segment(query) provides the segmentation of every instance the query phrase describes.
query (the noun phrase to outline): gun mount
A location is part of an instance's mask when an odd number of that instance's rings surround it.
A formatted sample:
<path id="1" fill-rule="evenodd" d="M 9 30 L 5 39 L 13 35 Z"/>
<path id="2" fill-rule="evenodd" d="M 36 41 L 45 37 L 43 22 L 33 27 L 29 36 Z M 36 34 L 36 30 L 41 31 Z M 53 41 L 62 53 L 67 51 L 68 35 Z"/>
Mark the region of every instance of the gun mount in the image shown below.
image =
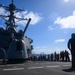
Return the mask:
<path id="1" fill-rule="evenodd" d="M 0 7 L 3 7 L 8 13 L 9 11 L 9 15 L 0 15 L 0 17 L 4 19 L 5 20 L 6 28 L 5 29 L 1 28 L 0 29 L 0 51 L 4 52 L 3 51 L 5 52 L 0 55 L 0 59 L 5 59 L 5 58 L 9 60 L 7 61 L 15 61 L 13 60 L 18 61 L 18 60 L 21 61 L 19 60 L 23 61 L 29 58 L 27 57 L 30 55 L 31 55 L 33 47 L 31 44 L 33 41 L 32 39 L 25 37 L 24 36 L 25 33 L 31 20 L 31 18 L 27 19 L 28 18 L 19 18 L 14 15 L 16 11 L 17 12 L 26 11 L 21 9 L 16 8 L 15 4 L 14 6 L 14 1 L 12 0 L 11 4 L 8 5 L 10 6 L 4 6 L 1 4 L 0 3 Z M 19 30 L 17 33 L 16 28 L 19 26 L 15 24 L 17 23 L 16 22 L 15 19 L 20 20 L 18 21 L 23 20 L 24 20 L 28 21 L 24 29 L 24 32 L 23 30 Z M 9 19 L 6 19 L 7 18 Z"/>

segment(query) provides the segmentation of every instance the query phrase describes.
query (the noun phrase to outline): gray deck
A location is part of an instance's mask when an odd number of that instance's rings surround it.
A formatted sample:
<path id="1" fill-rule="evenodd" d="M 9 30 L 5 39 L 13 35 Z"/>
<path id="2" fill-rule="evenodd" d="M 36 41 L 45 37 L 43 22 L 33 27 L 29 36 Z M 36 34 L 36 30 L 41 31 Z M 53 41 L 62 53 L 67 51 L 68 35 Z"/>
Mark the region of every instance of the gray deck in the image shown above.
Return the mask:
<path id="1" fill-rule="evenodd" d="M 34 62 L 30 61 L 22 64 L 10 64 L 4 65 L 0 65 L 0 75 L 75 75 L 75 71 L 71 71 L 67 70 L 71 67 L 71 62 L 49 62 L 45 61 L 47 62 L 43 61 L 38 61 Z"/>

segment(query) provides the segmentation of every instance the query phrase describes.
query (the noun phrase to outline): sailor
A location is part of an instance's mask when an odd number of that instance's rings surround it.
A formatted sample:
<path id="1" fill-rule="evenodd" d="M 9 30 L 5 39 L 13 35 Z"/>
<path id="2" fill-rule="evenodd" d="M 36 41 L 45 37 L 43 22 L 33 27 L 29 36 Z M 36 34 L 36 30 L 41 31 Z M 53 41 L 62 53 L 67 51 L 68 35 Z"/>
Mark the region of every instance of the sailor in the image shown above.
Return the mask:
<path id="1" fill-rule="evenodd" d="M 64 51 L 61 51 L 60 53 L 60 57 L 61 61 L 64 61 Z"/>
<path id="2" fill-rule="evenodd" d="M 69 53 L 66 49 L 65 51 L 65 55 L 64 53 L 65 57 L 65 61 L 67 61 L 65 62 L 70 61 L 69 54 Z"/>
<path id="3" fill-rule="evenodd" d="M 71 52 L 72 60 L 72 68 L 75 68 L 75 34 L 74 32 L 71 36 L 71 37 L 68 42 L 68 48 Z"/>

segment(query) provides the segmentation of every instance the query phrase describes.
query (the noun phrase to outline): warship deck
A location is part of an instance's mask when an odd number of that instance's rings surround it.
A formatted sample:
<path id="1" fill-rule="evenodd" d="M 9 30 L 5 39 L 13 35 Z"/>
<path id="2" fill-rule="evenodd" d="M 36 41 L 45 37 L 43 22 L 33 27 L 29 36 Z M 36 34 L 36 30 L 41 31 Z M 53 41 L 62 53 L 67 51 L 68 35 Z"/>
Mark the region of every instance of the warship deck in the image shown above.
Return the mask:
<path id="1" fill-rule="evenodd" d="M 71 62 L 53 62 L 43 61 L 39 61 L 31 62 L 33 61 L 28 61 L 28 62 L 21 64 L 12 64 L 0 65 L 0 75 L 75 75 L 75 70 L 72 71 L 68 69 L 71 67 Z"/>

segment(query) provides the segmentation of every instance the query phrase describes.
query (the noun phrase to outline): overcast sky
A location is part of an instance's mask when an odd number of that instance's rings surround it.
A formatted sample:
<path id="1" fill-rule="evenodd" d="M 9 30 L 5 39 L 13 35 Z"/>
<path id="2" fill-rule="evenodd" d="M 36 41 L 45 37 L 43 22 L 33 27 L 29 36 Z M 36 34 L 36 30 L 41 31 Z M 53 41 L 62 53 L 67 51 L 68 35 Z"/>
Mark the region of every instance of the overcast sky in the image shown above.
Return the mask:
<path id="1" fill-rule="evenodd" d="M 25 9 L 26 10 L 20 13 L 16 13 L 15 15 L 20 18 L 21 17 L 26 18 L 30 18 L 32 19 L 30 24 L 26 32 L 25 36 L 29 37 L 29 38 L 33 39 L 33 43 L 32 44 L 34 47 L 33 53 L 41 53 L 43 52 L 48 54 L 53 52 L 55 51 L 59 52 L 66 49 L 68 50 L 67 47 L 67 43 L 71 36 L 71 34 L 75 32 L 75 0 L 14 0 L 14 4 L 18 7 L 17 8 Z M 26 21 L 22 21 L 18 22 L 19 26 L 18 29 L 22 29 L 23 30 L 25 26 Z M 6 5 L 8 6 L 11 1 L 12 0 L 0 0 L 0 4 Z M 0 14 L 4 14 L 7 15 L 6 11 L 2 8 L 0 8 Z M 0 19 L 0 27 L 5 27 L 4 21 Z"/>

